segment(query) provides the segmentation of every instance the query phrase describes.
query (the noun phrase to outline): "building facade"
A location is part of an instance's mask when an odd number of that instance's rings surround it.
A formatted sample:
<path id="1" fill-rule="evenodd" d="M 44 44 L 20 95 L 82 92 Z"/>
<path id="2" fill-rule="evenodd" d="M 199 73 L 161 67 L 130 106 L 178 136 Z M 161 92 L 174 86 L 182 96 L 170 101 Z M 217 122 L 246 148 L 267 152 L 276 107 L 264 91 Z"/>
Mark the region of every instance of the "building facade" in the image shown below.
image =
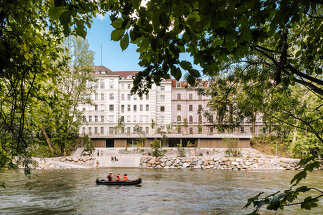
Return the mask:
<path id="1" fill-rule="evenodd" d="M 200 147 L 223 147 L 223 138 L 237 138 L 239 141 L 239 147 L 249 147 L 251 135 L 250 130 L 248 130 L 249 124 L 242 129 L 228 134 L 217 132 L 215 128 L 203 114 L 203 111 L 208 110 L 209 97 L 198 95 L 197 88 L 191 87 L 187 87 L 187 82 L 168 79 L 161 82 L 159 86 L 153 85 L 148 94 L 141 97 L 137 95 L 131 95 L 131 90 L 133 86 L 133 76 L 138 72 L 134 71 L 122 71 L 114 72 L 103 66 L 94 66 L 94 76 L 97 81 L 93 83 L 96 89 L 91 98 L 94 105 L 82 105 L 78 107 L 84 114 L 86 122 L 80 129 L 81 135 L 88 135 L 91 139 L 95 147 L 114 147 L 139 146 L 149 147 L 154 138 L 161 138 L 166 134 L 167 140 L 166 146 L 175 147 L 179 144 L 186 146 L 192 143 L 196 144 Z M 202 81 L 198 87 L 208 87 L 208 81 Z"/>

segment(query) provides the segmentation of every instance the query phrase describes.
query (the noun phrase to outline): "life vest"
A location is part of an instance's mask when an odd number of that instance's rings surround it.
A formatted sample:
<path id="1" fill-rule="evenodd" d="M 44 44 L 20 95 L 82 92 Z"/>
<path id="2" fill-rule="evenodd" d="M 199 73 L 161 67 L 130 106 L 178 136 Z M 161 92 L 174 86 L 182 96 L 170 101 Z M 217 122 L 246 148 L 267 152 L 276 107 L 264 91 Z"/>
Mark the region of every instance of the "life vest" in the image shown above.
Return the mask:
<path id="1" fill-rule="evenodd" d="M 123 181 L 128 181 L 128 176 L 124 176 Z"/>
<path id="2" fill-rule="evenodd" d="M 116 180 L 120 180 L 121 178 L 119 174 L 116 175 Z"/>

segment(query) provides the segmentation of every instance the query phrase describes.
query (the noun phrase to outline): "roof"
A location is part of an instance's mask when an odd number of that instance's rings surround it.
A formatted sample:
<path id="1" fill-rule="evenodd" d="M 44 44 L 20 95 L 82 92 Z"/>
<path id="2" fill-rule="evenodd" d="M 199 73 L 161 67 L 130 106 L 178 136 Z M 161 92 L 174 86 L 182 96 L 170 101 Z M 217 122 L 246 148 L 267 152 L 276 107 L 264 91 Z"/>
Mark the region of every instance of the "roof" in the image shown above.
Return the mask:
<path id="1" fill-rule="evenodd" d="M 109 69 L 104 66 L 93 66 L 93 68 L 94 72 L 100 74 L 115 75 L 114 72 L 113 72 Z"/>
<path id="2" fill-rule="evenodd" d="M 182 81 L 178 81 L 174 79 L 172 79 L 172 88 L 177 88 L 176 85 L 179 82 L 180 82 L 180 88 L 190 87 L 187 81 Z M 198 80 L 197 81 L 195 84 L 194 88 L 203 87 L 208 87 L 208 81 Z"/>
<path id="3" fill-rule="evenodd" d="M 120 77 L 125 77 L 123 78 L 130 76 L 128 75 L 133 76 L 134 76 L 139 72 L 137 71 L 114 71 L 116 72 L 112 72 L 116 75 L 120 75 Z"/>

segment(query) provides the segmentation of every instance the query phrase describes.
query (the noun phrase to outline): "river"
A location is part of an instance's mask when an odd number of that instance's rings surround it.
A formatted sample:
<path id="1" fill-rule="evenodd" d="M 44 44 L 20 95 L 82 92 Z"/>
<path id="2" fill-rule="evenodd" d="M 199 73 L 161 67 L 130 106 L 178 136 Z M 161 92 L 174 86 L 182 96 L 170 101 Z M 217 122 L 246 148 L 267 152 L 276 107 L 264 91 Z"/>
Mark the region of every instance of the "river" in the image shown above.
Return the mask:
<path id="1" fill-rule="evenodd" d="M 145 169 L 120 169 L 98 168 L 93 169 L 51 170 L 34 170 L 40 183 L 30 191 L 25 185 L 26 179 L 22 170 L 10 171 L 0 173 L 0 182 L 5 182 L 6 188 L 0 188 L 0 214 L 199 214 L 203 215 L 210 214 L 246 214 L 249 210 L 241 210 L 248 199 L 260 192 L 271 193 L 288 187 L 289 181 L 297 171 L 235 171 L 211 170 Z M 144 180 L 140 186 L 99 186 L 95 184 L 95 178 L 104 178 L 109 171 L 122 174 L 127 173 L 130 179 L 140 177 Z M 305 211 L 296 206 L 289 207 L 277 214 L 323 214 L 323 201 L 321 200 L 318 207 L 311 211 Z M 305 184 L 323 189 L 323 171 L 317 171 L 310 174 Z M 263 211 L 263 214 L 275 214 L 269 212 Z"/>

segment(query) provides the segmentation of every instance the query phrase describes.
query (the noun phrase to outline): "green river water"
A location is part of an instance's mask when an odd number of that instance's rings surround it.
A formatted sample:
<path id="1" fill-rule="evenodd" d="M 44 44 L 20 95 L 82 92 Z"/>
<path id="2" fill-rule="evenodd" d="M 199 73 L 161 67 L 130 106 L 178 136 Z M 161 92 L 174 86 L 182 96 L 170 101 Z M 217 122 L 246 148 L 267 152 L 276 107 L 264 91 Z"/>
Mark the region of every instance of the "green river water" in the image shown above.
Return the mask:
<path id="1" fill-rule="evenodd" d="M 241 171 L 207 170 L 151 169 L 125 169 L 98 168 L 93 169 L 51 170 L 33 170 L 40 182 L 37 186 L 30 190 L 25 186 L 26 180 L 22 170 L 10 171 L 0 173 L 0 183 L 5 181 L 6 189 L 0 188 L 0 214 L 204 214 L 245 214 L 251 211 L 242 209 L 247 199 L 262 191 L 266 193 L 271 193 L 288 187 L 289 181 L 297 171 Z M 95 178 L 105 178 L 109 171 L 122 174 L 127 173 L 130 179 L 141 177 L 143 181 L 140 186 L 99 186 L 95 184 Z M 323 200 L 321 200 L 318 207 L 311 211 L 301 210 L 299 206 L 291 206 L 277 214 L 323 214 Z M 323 189 L 323 171 L 312 172 L 303 184 Z M 263 214 L 275 214 L 271 212 L 262 211 Z"/>

